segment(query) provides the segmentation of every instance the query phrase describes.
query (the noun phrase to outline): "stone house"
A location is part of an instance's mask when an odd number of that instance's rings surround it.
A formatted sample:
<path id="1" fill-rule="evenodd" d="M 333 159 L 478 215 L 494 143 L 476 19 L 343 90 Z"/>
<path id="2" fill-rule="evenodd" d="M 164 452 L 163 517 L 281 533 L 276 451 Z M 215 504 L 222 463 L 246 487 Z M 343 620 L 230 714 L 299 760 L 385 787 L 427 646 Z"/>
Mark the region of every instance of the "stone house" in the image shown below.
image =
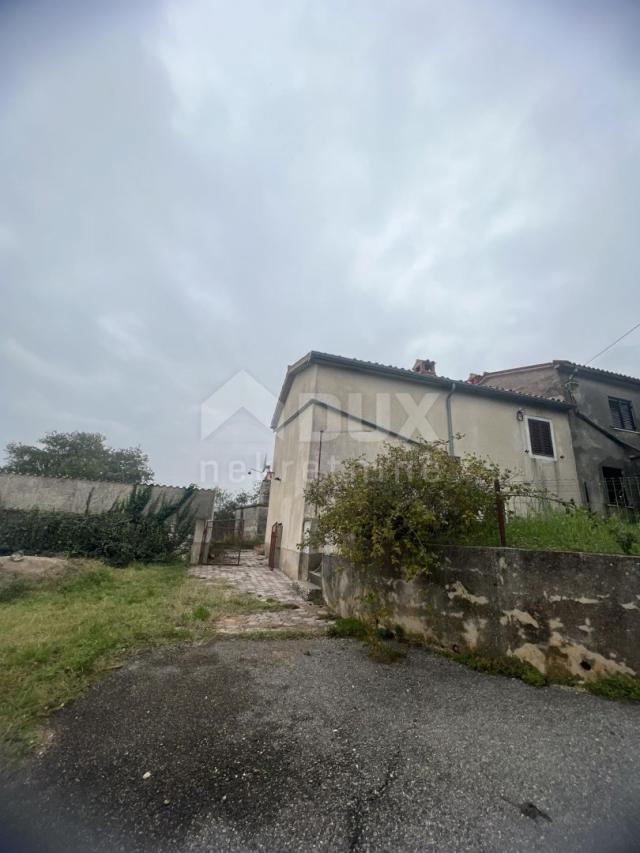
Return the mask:
<path id="1" fill-rule="evenodd" d="M 292 578 L 307 579 L 319 564 L 319 555 L 302 552 L 298 546 L 314 517 L 314 507 L 305 502 L 304 491 L 307 480 L 334 469 L 346 459 L 359 456 L 373 460 L 386 442 L 403 443 L 418 439 L 445 441 L 451 455 L 477 454 L 515 472 L 525 482 L 531 482 L 563 500 L 581 501 L 569 422 L 570 402 L 496 388 L 483 384 L 453 380 L 436 375 L 434 362 L 419 359 L 411 370 L 311 351 L 288 368 L 272 422 L 276 437 L 266 536 L 267 549 L 274 534 L 272 561 Z"/>
<path id="2" fill-rule="evenodd" d="M 640 508 L 640 379 L 563 360 L 555 360 L 550 362 L 473 375 L 469 379 L 483 387 L 501 387 L 524 393 L 558 397 L 574 406 L 568 415 L 582 502 L 598 512 L 622 508 Z"/>

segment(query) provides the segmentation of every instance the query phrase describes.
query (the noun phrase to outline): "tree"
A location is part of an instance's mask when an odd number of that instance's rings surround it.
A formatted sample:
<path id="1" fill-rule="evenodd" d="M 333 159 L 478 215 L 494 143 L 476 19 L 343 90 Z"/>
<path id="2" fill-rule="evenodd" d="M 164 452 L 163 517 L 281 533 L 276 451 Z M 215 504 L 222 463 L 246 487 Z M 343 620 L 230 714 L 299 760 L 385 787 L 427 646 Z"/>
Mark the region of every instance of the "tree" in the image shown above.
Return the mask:
<path id="1" fill-rule="evenodd" d="M 225 490 L 220 489 L 216 495 L 215 506 L 215 518 L 219 520 L 230 520 L 235 518 L 235 511 L 240 507 L 248 505 L 257 502 L 260 488 L 259 482 L 252 490 L 245 490 L 235 493 Z"/>
<path id="2" fill-rule="evenodd" d="M 437 545 L 493 541 L 497 531 L 495 481 L 499 481 L 503 495 L 507 499 L 513 492 L 509 473 L 471 454 L 460 459 L 448 455 L 443 442 L 421 443 L 399 446 L 387 445 L 370 465 L 361 458 L 349 460 L 338 470 L 308 484 L 305 496 L 317 509 L 317 522 L 308 533 L 306 543 L 314 548 L 330 545 L 343 557 L 358 568 L 375 572 L 391 567 L 401 571 L 407 579 L 427 570 L 437 562 Z M 521 496 L 527 488 L 519 484 L 516 492 Z"/>
<path id="3" fill-rule="evenodd" d="M 148 456 L 139 447 L 116 449 L 106 446 L 106 437 L 100 433 L 77 432 L 63 433 L 49 431 L 37 444 L 41 446 L 10 442 L 6 448 L 7 463 L 2 470 L 9 473 L 58 477 L 69 477 L 127 483 L 147 483 L 153 479 L 153 472 L 150 468 Z"/>

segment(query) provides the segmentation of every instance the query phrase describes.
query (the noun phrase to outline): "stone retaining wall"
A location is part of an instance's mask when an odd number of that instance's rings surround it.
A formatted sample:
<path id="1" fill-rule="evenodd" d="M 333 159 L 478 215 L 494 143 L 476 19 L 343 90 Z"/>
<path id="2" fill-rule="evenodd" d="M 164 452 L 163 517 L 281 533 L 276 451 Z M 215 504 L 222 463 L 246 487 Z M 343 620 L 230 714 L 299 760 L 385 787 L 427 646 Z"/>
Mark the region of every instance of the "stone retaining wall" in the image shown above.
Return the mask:
<path id="1" fill-rule="evenodd" d="M 324 555 L 322 567 L 323 592 L 328 606 L 341 616 L 358 616 L 366 612 L 365 596 L 374 590 L 387 611 L 389 627 L 400 626 L 406 633 L 455 652 L 472 651 L 496 658 L 515 656 L 550 674 L 570 674 L 588 678 L 596 675 L 620 673 L 640 674 L 640 558 L 593 554 L 490 548 L 442 548 L 440 565 L 427 576 L 407 582 L 389 573 L 375 582 L 335 557 Z"/>

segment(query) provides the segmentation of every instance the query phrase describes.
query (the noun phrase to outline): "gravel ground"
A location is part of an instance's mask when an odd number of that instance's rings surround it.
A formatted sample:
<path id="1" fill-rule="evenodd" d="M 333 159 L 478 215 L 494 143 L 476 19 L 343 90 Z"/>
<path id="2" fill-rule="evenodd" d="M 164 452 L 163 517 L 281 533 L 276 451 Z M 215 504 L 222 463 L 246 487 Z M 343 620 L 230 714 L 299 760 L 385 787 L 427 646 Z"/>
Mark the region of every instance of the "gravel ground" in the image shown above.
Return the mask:
<path id="1" fill-rule="evenodd" d="M 427 651 L 412 650 L 406 659 L 389 666 L 371 662 L 358 641 L 306 639 L 279 641 L 228 640 L 201 647 L 155 652 L 140 656 L 53 718 L 49 749 L 17 772 L 6 773 L 0 802 L 7 813 L 0 825 L 14 840 L 0 839 L 0 850 L 182 851 L 440 851 L 630 851 L 639 849 L 640 779 L 640 709 L 560 688 L 535 689 L 512 680 L 475 673 Z"/>

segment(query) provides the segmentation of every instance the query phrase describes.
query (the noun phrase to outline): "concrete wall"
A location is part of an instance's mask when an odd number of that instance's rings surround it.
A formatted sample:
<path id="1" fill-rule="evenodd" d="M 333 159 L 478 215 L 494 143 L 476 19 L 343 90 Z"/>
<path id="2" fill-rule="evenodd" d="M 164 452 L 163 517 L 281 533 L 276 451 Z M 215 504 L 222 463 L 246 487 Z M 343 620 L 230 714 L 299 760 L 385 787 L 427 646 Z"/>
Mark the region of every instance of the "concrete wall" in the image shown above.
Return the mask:
<path id="1" fill-rule="evenodd" d="M 265 538 L 268 512 L 268 506 L 263 504 L 257 504 L 238 508 L 235 512 L 235 529 L 237 534 L 242 527 L 242 537 L 244 541 L 252 541 Z"/>
<path id="2" fill-rule="evenodd" d="M 640 558 L 602 555 L 486 548 L 447 548 L 441 550 L 441 565 L 426 577 L 408 583 L 391 574 L 374 582 L 333 556 L 324 556 L 322 568 L 323 592 L 329 607 L 342 616 L 358 616 L 365 612 L 364 595 L 375 589 L 389 611 L 388 626 L 400 626 L 409 634 L 454 652 L 473 651 L 496 659 L 515 656 L 548 674 L 569 674 L 587 678 L 614 673 L 640 674 Z"/>
<path id="3" fill-rule="evenodd" d="M 310 558 L 298 549 L 305 527 L 311 523 L 316 510 L 304 500 L 305 484 L 320 472 L 335 470 L 346 459 L 361 456 L 371 460 L 382 450 L 385 443 L 400 444 L 409 439 L 446 440 L 448 436 L 446 405 L 448 389 L 406 379 L 317 364 L 295 376 L 277 426 L 274 457 L 274 480 L 272 484 L 266 539 L 274 522 L 283 524 L 280 568 L 292 578 L 304 577 Z M 464 434 L 455 444 L 454 453 L 459 456 L 475 453 L 513 471 L 522 481 L 533 482 L 561 499 L 581 502 L 567 411 L 527 402 L 504 400 L 470 393 L 462 386 L 451 397 L 453 432 Z M 533 457 L 528 448 L 527 415 L 551 420 L 556 451 L 555 459 Z M 420 410 L 426 414 L 412 422 L 407 413 Z M 524 420 L 518 420 L 517 411 L 522 411 Z"/>
<path id="4" fill-rule="evenodd" d="M 43 510 L 77 513 L 99 513 L 108 511 L 116 501 L 124 499 L 130 495 L 133 489 L 133 485 L 88 480 L 40 477 L 0 473 L 0 508 L 29 510 L 35 508 Z M 198 490 L 192 500 L 191 507 L 197 518 L 206 518 L 210 516 L 214 492 L 210 490 Z M 153 485 L 151 496 L 151 502 L 158 500 L 162 503 L 175 502 L 185 492 L 184 487 Z"/>

